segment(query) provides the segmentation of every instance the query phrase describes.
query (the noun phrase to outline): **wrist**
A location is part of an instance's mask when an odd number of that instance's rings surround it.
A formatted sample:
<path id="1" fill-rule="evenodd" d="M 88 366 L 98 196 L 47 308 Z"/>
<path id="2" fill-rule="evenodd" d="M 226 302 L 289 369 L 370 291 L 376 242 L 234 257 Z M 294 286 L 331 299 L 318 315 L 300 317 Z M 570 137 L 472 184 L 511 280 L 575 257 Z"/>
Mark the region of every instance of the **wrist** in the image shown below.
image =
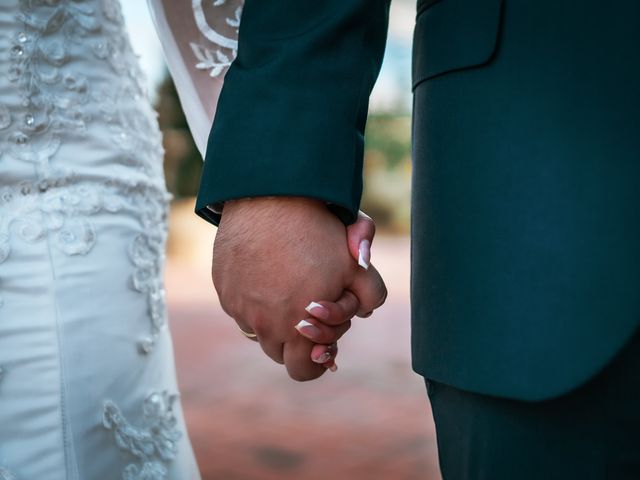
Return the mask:
<path id="1" fill-rule="evenodd" d="M 222 214 L 222 222 L 226 222 L 234 218 L 246 217 L 249 216 L 255 218 L 267 216 L 269 217 L 280 216 L 284 217 L 299 214 L 303 214 L 307 215 L 311 212 L 328 212 L 326 205 L 323 201 L 305 197 L 273 196 L 266 196 L 262 197 L 250 197 L 231 200 L 225 202 Z"/>

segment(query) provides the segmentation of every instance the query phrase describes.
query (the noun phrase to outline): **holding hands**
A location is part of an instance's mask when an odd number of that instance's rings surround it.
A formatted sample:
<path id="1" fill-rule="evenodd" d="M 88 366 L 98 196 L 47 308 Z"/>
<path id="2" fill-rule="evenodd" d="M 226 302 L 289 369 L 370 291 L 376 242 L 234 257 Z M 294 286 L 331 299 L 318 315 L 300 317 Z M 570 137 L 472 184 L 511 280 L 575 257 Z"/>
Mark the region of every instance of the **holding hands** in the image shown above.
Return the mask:
<path id="1" fill-rule="evenodd" d="M 314 379 L 322 375 L 328 368 L 334 369 L 338 339 L 348 331 L 352 316 L 368 316 L 383 303 L 386 297 L 386 288 L 378 272 L 369 263 L 369 250 L 374 234 L 373 222 L 362 213 L 356 223 L 347 228 L 320 201 L 304 198 L 282 197 L 262 197 L 227 202 L 215 242 L 212 278 L 223 308 L 235 320 L 242 331 L 254 334 L 266 354 L 275 361 L 285 365 L 290 376 L 301 381 Z"/>

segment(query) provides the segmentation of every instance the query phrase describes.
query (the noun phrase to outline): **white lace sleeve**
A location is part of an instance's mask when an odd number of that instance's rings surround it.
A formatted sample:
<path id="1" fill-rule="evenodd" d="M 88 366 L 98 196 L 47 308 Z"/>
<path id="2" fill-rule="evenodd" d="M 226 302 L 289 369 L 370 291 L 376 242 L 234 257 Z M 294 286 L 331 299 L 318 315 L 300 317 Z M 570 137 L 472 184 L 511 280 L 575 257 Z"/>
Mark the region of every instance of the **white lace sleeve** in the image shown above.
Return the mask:
<path id="1" fill-rule="evenodd" d="M 208 136 L 213 120 L 219 95 L 222 87 L 224 75 L 236 55 L 238 31 L 243 3 L 243 0 L 148 0 L 149 5 L 160 40 L 162 44 L 170 73 L 173 79 L 194 140 L 203 158 L 205 153 Z"/>

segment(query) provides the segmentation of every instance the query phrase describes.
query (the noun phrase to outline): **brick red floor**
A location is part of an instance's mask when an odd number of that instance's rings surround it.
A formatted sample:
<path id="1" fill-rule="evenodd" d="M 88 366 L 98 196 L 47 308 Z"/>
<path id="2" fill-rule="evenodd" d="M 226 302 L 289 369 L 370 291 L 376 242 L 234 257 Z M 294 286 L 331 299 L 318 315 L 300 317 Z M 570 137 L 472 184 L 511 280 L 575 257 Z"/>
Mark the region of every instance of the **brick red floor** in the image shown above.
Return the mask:
<path id="1" fill-rule="evenodd" d="M 198 252 L 170 259 L 167 272 L 167 285 L 179 376 L 187 419 L 197 458 L 205 480 L 371 479 L 398 480 L 439 480 L 433 422 L 421 378 L 411 372 L 409 363 L 408 242 L 407 238 L 377 238 L 374 247 L 374 261 L 387 280 L 390 293 L 386 306 L 370 319 L 356 321 L 348 337 L 340 345 L 339 371 L 312 383 L 299 384 L 288 379 L 282 367 L 271 363 L 255 344 L 243 338 L 218 305 L 209 282 L 208 268 L 208 238 Z"/>

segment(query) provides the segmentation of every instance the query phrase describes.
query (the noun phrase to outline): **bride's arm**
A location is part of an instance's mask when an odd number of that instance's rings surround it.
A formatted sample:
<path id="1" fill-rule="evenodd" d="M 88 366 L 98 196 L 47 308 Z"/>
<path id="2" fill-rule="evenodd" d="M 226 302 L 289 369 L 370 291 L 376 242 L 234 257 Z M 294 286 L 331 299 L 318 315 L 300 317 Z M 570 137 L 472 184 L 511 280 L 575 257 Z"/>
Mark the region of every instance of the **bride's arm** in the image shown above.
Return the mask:
<path id="1" fill-rule="evenodd" d="M 204 158 L 207 140 L 215 112 L 225 73 L 236 56 L 238 31 L 242 8 L 243 0 L 147 0 L 149 7 L 165 56 L 166 61 L 194 140 L 200 152 Z"/>

